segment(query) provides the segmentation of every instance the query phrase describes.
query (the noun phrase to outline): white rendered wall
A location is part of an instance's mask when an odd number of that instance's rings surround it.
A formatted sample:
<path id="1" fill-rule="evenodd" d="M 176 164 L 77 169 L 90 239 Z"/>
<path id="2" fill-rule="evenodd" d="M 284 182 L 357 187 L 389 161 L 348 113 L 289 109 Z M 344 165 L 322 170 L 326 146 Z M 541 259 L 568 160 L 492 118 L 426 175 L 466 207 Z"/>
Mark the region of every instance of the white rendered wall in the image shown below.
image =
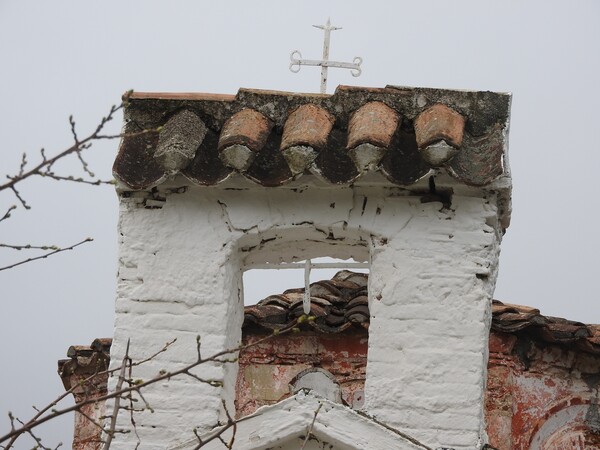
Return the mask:
<path id="1" fill-rule="evenodd" d="M 365 409 L 379 420 L 398 428 L 432 447 L 479 448 L 484 441 L 483 395 L 485 388 L 492 291 L 495 282 L 499 244 L 498 235 L 486 222 L 495 222 L 496 210 L 481 199 L 454 196 L 451 211 L 440 212 L 438 204 L 415 205 L 411 210 L 411 219 L 384 244 L 373 248 L 369 284 L 369 299 L 371 319 L 369 331 L 369 347 L 365 393 Z"/>
<path id="2" fill-rule="evenodd" d="M 129 338 L 132 360 L 140 360 L 158 351 L 168 340 L 178 339 L 168 350 L 134 371 L 134 378 L 149 379 L 162 369 L 172 371 L 196 360 L 196 335 L 201 334 L 203 357 L 239 344 L 243 314 L 241 272 L 253 263 L 299 260 L 309 257 L 326 256 L 371 260 L 369 287 L 371 318 L 366 388 L 366 410 L 380 421 L 416 437 L 432 447 L 475 448 L 483 434 L 483 398 L 490 315 L 490 301 L 495 279 L 499 239 L 495 229 L 496 207 L 481 198 L 454 195 L 450 210 L 438 202 L 423 203 L 400 189 L 329 187 L 316 188 L 258 188 L 235 190 L 193 187 L 182 193 L 162 193 L 167 201 L 144 200 L 144 193 L 121 199 L 120 260 L 115 329 L 110 364 L 115 368 L 121 361 Z M 237 365 L 202 365 L 196 372 L 199 376 L 223 381 L 224 388 L 210 387 L 182 375 L 147 388 L 143 393 L 155 412 L 138 413 L 135 417 L 142 449 L 164 448 L 192 438 L 194 427 L 202 434 L 223 418 L 222 398 L 232 412 Z M 135 448 L 137 439 L 134 433 L 116 435 L 113 449 Z M 128 415 L 120 414 L 119 427 L 131 427 Z M 109 389 L 114 389 L 116 378 L 110 379 Z M 158 208 L 145 209 L 144 203 Z"/>

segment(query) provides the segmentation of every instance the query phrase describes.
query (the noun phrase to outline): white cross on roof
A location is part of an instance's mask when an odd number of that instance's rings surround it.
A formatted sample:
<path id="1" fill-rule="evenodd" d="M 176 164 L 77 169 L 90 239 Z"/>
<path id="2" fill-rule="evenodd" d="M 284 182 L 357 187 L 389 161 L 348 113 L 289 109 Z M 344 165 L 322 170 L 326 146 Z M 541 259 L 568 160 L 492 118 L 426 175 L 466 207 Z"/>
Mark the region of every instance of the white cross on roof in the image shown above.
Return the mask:
<path id="1" fill-rule="evenodd" d="M 352 76 L 356 77 L 360 76 L 361 72 L 360 66 L 362 62 L 362 58 L 358 57 L 354 58 L 352 63 L 332 61 L 329 60 L 330 35 L 331 31 L 339 30 L 341 27 L 332 26 L 329 17 L 325 25 L 312 25 L 315 27 L 324 30 L 324 39 L 322 60 L 310 60 L 302 59 L 301 53 L 297 50 L 293 51 L 290 56 L 291 62 L 289 67 L 292 72 L 297 73 L 302 65 L 313 66 L 321 66 L 321 93 L 326 93 L 327 76 L 329 67 L 333 67 L 350 69 Z"/>

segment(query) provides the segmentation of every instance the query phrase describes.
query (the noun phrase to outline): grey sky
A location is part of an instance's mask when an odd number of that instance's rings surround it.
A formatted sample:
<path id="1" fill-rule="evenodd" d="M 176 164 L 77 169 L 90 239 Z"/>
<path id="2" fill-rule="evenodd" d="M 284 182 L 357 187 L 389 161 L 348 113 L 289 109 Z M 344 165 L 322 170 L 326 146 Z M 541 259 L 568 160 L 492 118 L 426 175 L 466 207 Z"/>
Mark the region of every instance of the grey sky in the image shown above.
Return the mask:
<path id="1" fill-rule="evenodd" d="M 596 306 L 600 243 L 597 174 L 600 164 L 597 116 L 600 103 L 600 3 L 596 0 L 562 1 L 421 1 L 417 2 L 365 1 L 108 1 L 99 2 L 0 0 L 0 167 L 2 174 L 16 173 L 23 150 L 35 161 L 40 146 L 51 154 L 71 144 L 67 117 L 73 113 L 84 136 L 125 90 L 234 93 L 241 87 L 317 92 L 319 88 L 319 69 L 304 67 L 297 75 L 288 71 L 289 53 L 298 48 L 307 59 L 321 57 L 322 32 L 311 27 L 328 19 L 344 29 L 332 33 L 331 59 L 349 60 L 358 55 L 364 58 L 362 77 L 354 78 L 346 71 L 330 70 L 329 93 L 339 84 L 383 87 L 388 84 L 513 92 L 510 138 L 510 162 L 514 179 L 512 224 L 502 245 L 501 267 L 496 299 L 539 307 L 546 314 L 600 324 L 600 309 Z M 33 210 L 18 210 L 12 219 L 0 224 L 0 242 L 68 245 L 90 235 L 96 240 L 75 251 L 0 273 L 1 303 L 0 435 L 10 427 L 4 412 L 11 410 L 25 418 L 31 415 L 31 405 L 43 406 L 63 390 L 55 366 L 70 344 L 89 344 L 96 337 L 111 336 L 115 293 L 117 199 L 111 187 L 96 188 L 36 179 L 21 188 Z M 94 170 L 107 179 L 117 146 L 116 140 L 95 146 L 88 158 Z M 48 444 L 70 440 L 70 418 L 43 430 Z M 0 251 L 0 266 L 23 256 Z M 17 201 L 6 194 L 0 198 L 1 212 Z M 67 171 L 79 170 L 76 162 L 62 166 Z M 119 132 L 120 116 L 110 129 Z"/>

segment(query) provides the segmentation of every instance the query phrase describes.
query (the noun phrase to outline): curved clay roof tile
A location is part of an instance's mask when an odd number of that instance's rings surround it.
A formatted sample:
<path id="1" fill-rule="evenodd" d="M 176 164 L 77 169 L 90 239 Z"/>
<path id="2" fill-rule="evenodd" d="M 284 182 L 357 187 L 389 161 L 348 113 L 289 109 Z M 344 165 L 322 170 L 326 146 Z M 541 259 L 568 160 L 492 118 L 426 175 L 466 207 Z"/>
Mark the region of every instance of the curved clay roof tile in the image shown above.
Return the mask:
<path id="1" fill-rule="evenodd" d="M 385 152 L 390 146 L 394 135 L 400 122 L 400 117 L 397 112 L 382 102 L 371 102 L 362 106 L 354 113 L 350 119 L 348 129 L 348 140 L 347 147 L 354 162 L 359 170 L 363 171 L 376 166 L 382 158 Z"/>
<path id="2" fill-rule="evenodd" d="M 458 152 L 462 144 L 464 131 L 465 121 L 464 117 L 457 112 L 447 106 L 438 103 L 429 108 L 418 115 L 414 122 L 417 144 L 423 158 L 431 165 L 435 167 L 443 165 L 452 159 Z"/>
<path id="3" fill-rule="evenodd" d="M 188 165 L 195 156 L 197 150 L 203 142 L 207 132 L 207 128 L 203 121 L 194 113 L 188 110 L 182 110 L 169 119 L 164 126 L 160 129 L 157 148 L 154 157 L 159 163 L 167 174 L 172 175 L 177 173 Z"/>
<path id="4" fill-rule="evenodd" d="M 313 104 L 304 104 L 295 109 L 288 117 L 284 125 L 282 139 L 280 147 L 293 175 L 303 172 L 313 163 L 318 154 L 327 144 L 328 138 L 334 123 L 335 119 L 327 110 Z"/>
<path id="5" fill-rule="evenodd" d="M 468 185 L 483 186 L 491 182 L 498 177 L 505 173 L 504 159 L 506 142 L 505 137 L 505 129 L 499 124 L 495 124 L 486 134 L 474 137 L 466 134 L 460 152 L 451 160 L 448 166 L 448 170 L 451 175 Z"/>
<path id="6" fill-rule="evenodd" d="M 226 165 L 234 168 L 240 171 L 244 171 L 249 168 L 254 159 L 256 154 L 264 147 L 273 125 L 272 122 L 260 113 L 252 109 L 243 109 L 230 117 L 225 123 L 222 128 L 218 143 L 218 148 L 221 159 Z"/>

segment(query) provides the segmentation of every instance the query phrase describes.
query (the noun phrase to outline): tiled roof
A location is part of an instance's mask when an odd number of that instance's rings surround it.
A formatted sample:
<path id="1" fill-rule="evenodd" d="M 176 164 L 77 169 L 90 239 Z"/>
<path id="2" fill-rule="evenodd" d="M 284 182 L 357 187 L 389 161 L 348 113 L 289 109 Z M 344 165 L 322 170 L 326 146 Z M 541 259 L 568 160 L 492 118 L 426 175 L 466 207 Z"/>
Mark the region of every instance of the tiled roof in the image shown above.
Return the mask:
<path id="1" fill-rule="evenodd" d="M 322 332 L 334 333 L 346 330 L 354 326 L 368 328 L 370 316 L 368 308 L 367 287 L 368 275 L 345 271 L 341 271 L 330 280 L 322 281 L 311 284 L 311 314 L 316 318 L 300 323 L 301 328 L 310 327 Z M 591 353 L 600 354 L 600 325 L 589 325 L 560 318 L 542 315 L 539 310 L 531 307 L 507 304 L 494 300 L 492 306 L 492 330 L 514 334 L 525 334 L 537 341 L 561 345 Z M 251 306 L 245 306 L 244 328 L 257 326 L 268 330 L 286 328 L 293 325 L 294 321 L 303 315 L 302 302 L 304 288 L 287 290 L 283 294 L 270 296 Z"/>
<path id="2" fill-rule="evenodd" d="M 467 185 L 486 186 L 509 171 L 505 164 L 510 101 L 510 94 L 402 87 L 370 88 L 340 86 L 333 95 L 292 93 L 241 89 L 235 96 L 208 94 L 162 94 L 132 93 L 125 96 L 125 133 L 112 171 L 123 188 L 137 190 L 155 187 L 173 175 L 181 174 L 197 185 L 216 185 L 236 172 L 262 186 L 279 186 L 310 172 L 329 184 L 350 184 L 367 172 L 379 172 L 393 185 L 408 186 L 440 169 Z"/>
<path id="3" fill-rule="evenodd" d="M 337 333 L 354 329 L 368 329 L 370 316 L 368 307 L 367 288 L 368 275 L 346 271 L 341 271 L 330 280 L 319 281 L 311 285 L 311 319 L 295 324 L 296 320 L 303 316 L 302 300 L 304 288 L 286 290 L 283 294 L 270 296 L 251 306 L 246 306 L 243 326 L 246 333 L 262 329 L 266 331 L 284 329 L 295 326 L 305 330 L 314 330 L 324 333 Z M 492 330 L 509 334 L 524 335 L 538 342 L 558 345 L 577 351 L 600 355 L 600 325 L 586 325 L 582 323 L 554 317 L 541 315 L 538 309 L 525 306 L 507 304 L 494 300 L 492 306 Z M 71 346 L 66 353 L 69 358 L 58 362 L 58 370 L 66 390 L 73 388 L 73 375 L 82 379 L 108 369 L 109 354 L 112 338 L 95 339 L 91 346 Z M 98 383 L 107 382 L 103 377 Z"/>
<path id="4" fill-rule="evenodd" d="M 311 320 L 304 321 L 301 326 L 315 329 L 321 332 L 334 333 L 344 331 L 353 326 L 368 328 L 369 316 L 367 287 L 368 275 L 346 271 L 340 271 L 330 280 L 319 281 L 311 284 L 311 308 L 310 312 Z M 260 301 L 255 305 L 245 307 L 244 327 L 248 327 L 254 324 L 260 327 L 274 330 L 288 327 L 304 314 L 303 307 L 304 288 L 286 290 L 282 295 L 272 295 Z"/>
<path id="5" fill-rule="evenodd" d="M 370 319 L 367 292 L 368 274 L 339 271 L 331 280 L 320 281 L 311 284 L 311 315 L 314 319 L 304 321 L 297 326 L 304 329 L 312 329 L 326 333 L 338 333 L 355 327 L 368 329 Z M 493 299 L 492 310 L 492 330 L 512 334 L 524 334 L 538 341 L 565 346 L 589 353 L 600 354 L 600 325 L 589 325 L 565 319 L 542 315 L 538 309 L 526 306 L 504 303 Z M 275 330 L 292 326 L 297 319 L 304 315 L 302 304 L 304 288 L 286 290 L 283 294 L 272 295 L 260 301 L 256 305 L 246 306 L 243 328 L 248 331 L 253 328 Z M 109 350 L 112 342 L 111 338 L 95 339 L 91 346 L 71 346 L 66 354 L 70 359 L 58 361 L 60 377 L 65 377 L 75 370 L 97 370 L 98 360 L 107 365 Z"/>
<path id="6" fill-rule="evenodd" d="M 558 344 L 581 350 L 589 353 L 600 354 L 600 325 L 587 325 L 583 323 L 555 317 L 542 315 L 538 309 L 525 306 L 509 304 L 494 300 L 492 307 L 493 316 L 492 325 L 493 330 L 509 333 L 524 333 L 537 340 L 553 344 Z"/>

